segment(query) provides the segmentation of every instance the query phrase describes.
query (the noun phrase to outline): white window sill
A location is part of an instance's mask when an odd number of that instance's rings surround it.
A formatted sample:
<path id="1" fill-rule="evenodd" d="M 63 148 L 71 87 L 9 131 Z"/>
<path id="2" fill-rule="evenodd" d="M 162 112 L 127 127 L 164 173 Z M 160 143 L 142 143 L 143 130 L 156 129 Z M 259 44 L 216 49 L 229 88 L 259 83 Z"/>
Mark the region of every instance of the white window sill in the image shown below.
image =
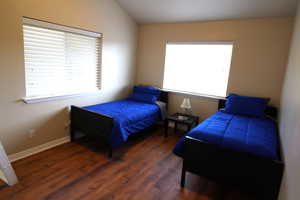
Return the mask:
<path id="1" fill-rule="evenodd" d="M 75 94 L 61 95 L 55 96 L 51 96 L 35 97 L 26 97 L 22 99 L 24 103 L 29 104 L 44 102 L 59 100 L 71 98 L 82 96 L 93 95 L 100 91 L 98 90 L 96 91 L 83 93 Z"/>
<path id="2" fill-rule="evenodd" d="M 195 93 L 184 91 L 180 91 L 168 89 L 163 89 L 163 91 L 165 91 L 176 94 L 181 95 L 191 96 L 196 97 L 210 99 L 215 100 L 226 99 L 226 97 L 223 97 L 211 95 L 207 95 L 203 94 Z"/>

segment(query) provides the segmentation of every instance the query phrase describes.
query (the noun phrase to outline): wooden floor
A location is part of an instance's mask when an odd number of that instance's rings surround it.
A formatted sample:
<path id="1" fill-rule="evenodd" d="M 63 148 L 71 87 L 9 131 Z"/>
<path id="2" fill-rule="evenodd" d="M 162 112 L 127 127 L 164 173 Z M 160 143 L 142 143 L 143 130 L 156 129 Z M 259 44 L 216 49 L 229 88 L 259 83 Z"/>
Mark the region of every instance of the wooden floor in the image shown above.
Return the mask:
<path id="1" fill-rule="evenodd" d="M 94 200 L 108 200 L 113 199 L 124 200 L 128 199 L 139 200 L 160 200 L 187 199 L 191 200 L 195 199 L 204 200 L 241 200 L 254 199 L 232 188 L 224 190 L 223 187 L 212 182 L 191 174 L 187 175 L 186 187 L 183 189 L 179 186 L 181 167 L 181 159 L 172 154 L 172 149 L 181 134 L 171 135 L 166 140 L 163 136 L 162 129 L 157 128 L 151 132 L 142 134 L 138 137 L 133 138 L 126 144 L 122 147 L 114 151 L 113 159 L 108 159 L 104 153 L 100 151 L 91 150 L 87 145 L 69 143 L 35 155 L 13 163 L 14 168 L 21 183 L 11 187 L 1 185 L 0 190 L 0 200 L 20 200 L 24 199 L 33 200 L 43 199 L 52 200 L 75 200 L 79 199 Z"/>

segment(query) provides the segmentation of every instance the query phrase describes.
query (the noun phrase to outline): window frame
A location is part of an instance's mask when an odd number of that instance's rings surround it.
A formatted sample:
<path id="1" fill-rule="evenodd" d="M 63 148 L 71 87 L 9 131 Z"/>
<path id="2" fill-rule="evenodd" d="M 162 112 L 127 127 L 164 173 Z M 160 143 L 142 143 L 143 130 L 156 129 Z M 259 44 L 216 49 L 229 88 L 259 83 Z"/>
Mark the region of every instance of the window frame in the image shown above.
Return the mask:
<path id="1" fill-rule="evenodd" d="M 103 33 L 101 33 L 80 28 L 55 23 L 36 19 L 28 17 L 23 16 L 22 25 L 22 30 L 23 52 L 23 56 L 24 69 L 26 68 L 25 63 L 24 34 L 23 25 L 27 25 L 40 28 L 59 31 L 63 32 L 68 33 L 76 34 L 84 36 L 97 38 L 99 40 L 98 69 L 98 73 L 96 81 L 96 87 L 97 89 L 84 92 L 78 92 L 62 94 L 57 95 L 41 96 L 31 97 L 26 95 L 22 99 L 23 102 L 27 104 L 43 102 L 58 100 L 77 97 L 81 96 L 94 95 L 98 93 L 101 89 L 102 83 L 102 72 L 103 38 Z M 27 78 L 24 72 L 25 82 L 25 90 L 27 90 L 26 81 Z"/>
<path id="2" fill-rule="evenodd" d="M 201 98 L 212 99 L 216 100 L 225 99 L 228 94 L 228 89 L 232 67 L 234 51 L 235 49 L 235 41 L 233 40 L 215 40 L 209 41 L 204 40 L 190 41 L 177 41 L 167 40 L 164 44 L 164 54 L 165 52 L 164 59 L 164 63 L 162 80 L 161 85 L 162 90 L 176 94 L 182 95 L 186 95 L 193 96 Z M 232 46 L 232 53 L 229 71 L 228 80 L 227 86 L 226 93 L 225 97 L 214 95 L 205 94 L 179 90 L 170 89 L 164 88 L 164 80 L 165 74 L 167 50 L 167 45 L 170 44 L 205 44 L 221 44 L 219 45 L 226 44 L 224 45 L 231 44 Z"/>

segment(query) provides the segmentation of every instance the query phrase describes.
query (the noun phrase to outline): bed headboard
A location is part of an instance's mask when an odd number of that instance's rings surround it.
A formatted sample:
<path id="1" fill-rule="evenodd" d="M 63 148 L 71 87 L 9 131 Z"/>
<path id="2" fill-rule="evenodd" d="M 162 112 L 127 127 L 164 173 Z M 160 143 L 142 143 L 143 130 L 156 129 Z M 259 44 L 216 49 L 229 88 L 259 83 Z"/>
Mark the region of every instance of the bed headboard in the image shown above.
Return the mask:
<path id="1" fill-rule="evenodd" d="M 272 117 L 273 119 L 277 119 L 278 115 L 278 110 L 275 106 L 271 105 L 267 105 L 265 112 L 266 115 Z M 219 99 L 218 106 L 218 110 L 223 109 L 221 108 L 225 108 L 226 99 Z"/>
<path id="2" fill-rule="evenodd" d="M 160 96 L 158 100 L 163 102 L 167 104 L 168 104 L 168 92 L 166 91 L 164 91 L 158 87 L 157 87 L 150 85 L 139 84 L 136 86 L 138 86 L 153 87 L 161 90 L 161 92 Z"/>
<path id="3" fill-rule="evenodd" d="M 159 101 L 161 101 L 167 104 L 168 106 L 168 92 L 167 91 L 163 91 L 162 89 L 160 96 Z"/>

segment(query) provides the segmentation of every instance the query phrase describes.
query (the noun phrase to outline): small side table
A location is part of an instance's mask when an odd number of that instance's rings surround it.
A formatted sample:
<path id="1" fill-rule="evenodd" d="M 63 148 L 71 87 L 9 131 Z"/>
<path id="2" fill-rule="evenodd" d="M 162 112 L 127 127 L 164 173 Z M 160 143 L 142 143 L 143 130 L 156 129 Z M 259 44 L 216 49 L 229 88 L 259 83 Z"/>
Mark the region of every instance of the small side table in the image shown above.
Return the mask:
<path id="1" fill-rule="evenodd" d="M 176 113 L 171 115 L 166 118 L 164 123 L 165 125 L 165 137 L 168 137 L 168 133 L 169 121 L 174 122 L 175 126 L 174 129 L 174 133 L 175 131 L 176 133 L 178 124 L 182 124 L 187 126 L 187 131 L 189 131 L 195 126 L 199 124 L 199 117 L 196 116 L 179 113 Z M 182 119 L 181 115 L 182 116 L 186 118 L 187 119 Z"/>

